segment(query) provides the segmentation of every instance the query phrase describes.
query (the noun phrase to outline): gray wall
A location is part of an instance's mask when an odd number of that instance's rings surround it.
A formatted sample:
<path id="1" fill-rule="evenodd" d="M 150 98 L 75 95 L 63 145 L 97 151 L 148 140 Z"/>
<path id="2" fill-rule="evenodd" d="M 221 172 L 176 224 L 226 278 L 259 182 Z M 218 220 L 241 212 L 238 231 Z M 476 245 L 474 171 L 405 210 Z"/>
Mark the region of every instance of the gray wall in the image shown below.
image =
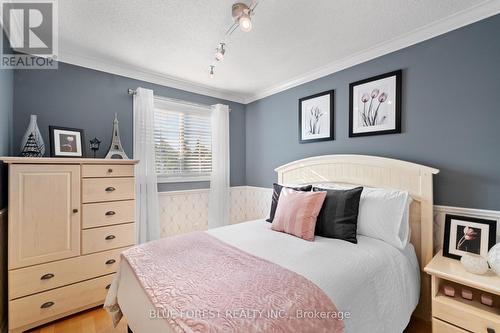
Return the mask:
<path id="1" fill-rule="evenodd" d="M 14 118 L 13 131 L 14 153 L 19 154 L 19 144 L 29 122 L 30 114 L 38 114 L 38 125 L 48 148 L 49 142 L 48 129 L 49 125 L 80 128 L 85 130 L 86 142 L 95 136 L 102 140 L 99 156 L 104 157 L 111 141 L 112 128 L 114 113 L 118 113 L 122 142 L 127 155 L 132 157 L 133 139 L 132 97 L 127 94 L 127 88 L 141 87 L 153 89 L 156 95 L 175 98 L 205 104 L 225 103 L 231 107 L 230 119 L 231 186 L 244 185 L 245 181 L 245 126 L 244 105 L 132 79 L 59 62 L 59 70 L 15 70 L 14 79 Z M 159 190 L 183 189 L 207 187 L 207 182 L 203 183 L 160 184 Z M 47 149 L 46 155 L 51 152 Z"/>
<path id="2" fill-rule="evenodd" d="M 10 150 L 10 142 L 12 114 L 13 98 L 13 71 L 11 70 L 1 69 L 0 72 L 0 156 L 9 154 Z"/>
<path id="3" fill-rule="evenodd" d="M 294 160 L 317 155 L 347 153 L 376 155 L 412 161 L 441 169 L 441 173 L 435 177 L 435 204 L 500 210 L 500 43 L 498 37 L 500 30 L 500 15 L 491 18 L 396 52 L 249 104 L 246 108 L 246 180 L 248 185 L 270 187 L 272 182 L 276 180 L 275 167 Z M 398 69 L 403 69 L 403 95 L 402 134 L 356 138 L 348 138 L 348 83 Z M 331 89 L 335 89 L 335 141 L 304 144 L 298 144 L 298 98 Z"/>
<path id="4" fill-rule="evenodd" d="M 10 154 L 10 149 L 13 105 L 13 71 L 11 70 L 0 69 L 0 156 L 6 156 Z M 7 178 L 6 179 L 7 173 L 6 166 L 0 164 L 0 209 L 6 206 Z"/>

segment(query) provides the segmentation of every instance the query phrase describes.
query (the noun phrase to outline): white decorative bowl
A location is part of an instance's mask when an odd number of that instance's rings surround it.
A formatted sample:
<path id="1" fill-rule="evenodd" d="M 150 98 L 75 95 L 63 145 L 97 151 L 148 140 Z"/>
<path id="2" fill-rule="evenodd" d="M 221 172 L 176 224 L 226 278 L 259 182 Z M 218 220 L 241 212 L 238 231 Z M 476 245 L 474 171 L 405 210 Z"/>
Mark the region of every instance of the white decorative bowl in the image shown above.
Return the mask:
<path id="1" fill-rule="evenodd" d="M 486 273 L 489 269 L 487 260 L 483 257 L 478 255 L 472 254 L 463 254 L 460 261 L 467 271 L 472 273 L 481 275 Z"/>
<path id="2" fill-rule="evenodd" d="M 488 262 L 490 266 L 495 272 L 496 274 L 500 276 L 500 243 L 497 244 L 491 248 L 488 254 Z"/>

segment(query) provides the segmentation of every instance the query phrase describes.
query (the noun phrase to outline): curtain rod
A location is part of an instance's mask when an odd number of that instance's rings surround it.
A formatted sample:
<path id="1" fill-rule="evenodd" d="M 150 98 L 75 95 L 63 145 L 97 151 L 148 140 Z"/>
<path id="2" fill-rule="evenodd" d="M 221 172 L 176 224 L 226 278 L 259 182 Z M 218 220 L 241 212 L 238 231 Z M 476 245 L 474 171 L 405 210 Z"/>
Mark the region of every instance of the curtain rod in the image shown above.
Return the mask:
<path id="1" fill-rule="evenodd" d="M 201 104 L 187 101 L 179 99 L 172 98 L 154 95 L 154 99 L 155 98 L 169 102 L 177 103 L 186 105 L 190 105 L 196 107 L 207 109 L 211 109 L 211 105 Z M 130 95 L 134 95 L 136 94 L 136 90 L 128 88 L 128 94 Z"/>

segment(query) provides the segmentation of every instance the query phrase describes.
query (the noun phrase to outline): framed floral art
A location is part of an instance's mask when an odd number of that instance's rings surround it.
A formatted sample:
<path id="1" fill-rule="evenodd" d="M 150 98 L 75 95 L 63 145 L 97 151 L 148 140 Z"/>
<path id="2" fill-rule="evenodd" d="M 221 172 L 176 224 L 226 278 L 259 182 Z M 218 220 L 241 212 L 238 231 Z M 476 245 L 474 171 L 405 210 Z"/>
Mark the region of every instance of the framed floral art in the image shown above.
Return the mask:
<path id="1" fill-rule="evenodd" d="M 349 89 L 350 93 L 349 112 L 349 137 L 365 136 L 387 134 L 401 133 L 401 122 L 402 70 L 396 71 L 355 82 L 350 84 Z"/>
<path id="2" fill-rule="evenodd" d="M 299 143 L 306 143 L 331 140 L 334 140 L 334 91 L 330 90 L 310 96 L 299 99 Z"/>
<path id="3" fill-rule="evenodd" d="M 470 253 L 482 256 L 486 258 L 490 248 L 494 246 L 496 242 L 496 221 L 471 217 L 454 215 L 447 214 L 445 220 L 445 226 L 443 246 L 443 255 L 455 259 L 460 259 L 463 254 Z"/>

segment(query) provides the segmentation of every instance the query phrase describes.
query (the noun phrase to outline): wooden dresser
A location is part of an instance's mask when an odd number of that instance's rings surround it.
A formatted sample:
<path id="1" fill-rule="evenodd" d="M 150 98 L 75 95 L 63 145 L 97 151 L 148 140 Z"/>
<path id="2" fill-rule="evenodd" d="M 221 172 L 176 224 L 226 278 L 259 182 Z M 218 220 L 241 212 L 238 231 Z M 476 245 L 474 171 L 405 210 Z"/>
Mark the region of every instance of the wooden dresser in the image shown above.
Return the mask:
<path id="1" fill-rule="evenodd" d="M 120 253 L 135 242 L 134 220 L 135 206 L 134 160 L 0 157 L 3 162 L 9 165 L 8 242 L 8 321 L 9 333 L 21 332 L 76 312 L 102 304 L 119 263 Z"/>

